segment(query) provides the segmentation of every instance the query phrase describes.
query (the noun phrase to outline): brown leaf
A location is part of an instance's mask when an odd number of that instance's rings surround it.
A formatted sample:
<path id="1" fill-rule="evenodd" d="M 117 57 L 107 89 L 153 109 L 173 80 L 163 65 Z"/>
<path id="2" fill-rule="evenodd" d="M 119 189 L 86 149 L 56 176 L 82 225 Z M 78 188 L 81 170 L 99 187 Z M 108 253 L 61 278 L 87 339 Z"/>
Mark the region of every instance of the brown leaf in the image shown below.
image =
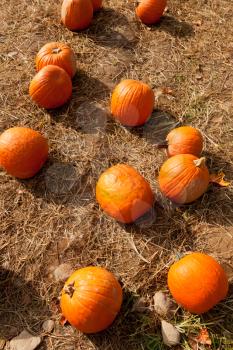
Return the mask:
<path id="1" fill-rule="evenodd" d="M 217 174 L 210 174 L 210 182 L 214 183 L 220 185 L 218 186 L 226 187 L 230 186 L 230 182 L 228 182 L 224 180 L 225 174 L 222 172 L 221 172 Z"/>
<path id="2" fill-rule="evenodd" d="M 194 339 L 199 343 L 205 345 L 209 345 L 209 347 L 212 343 L 212 342 L 209 335 L 207 328 L 202 328 L 199 333 L 197 337 Z"/>
<path id="3" fill-rule="evenodd" d="M 174 96 L 174 92 L 173 89 L 172 89 L 169 87 L 160 87 L 154 90 L 155 94 L 155 98 L 158 99 L 163 95 L 169 95 Z"/>

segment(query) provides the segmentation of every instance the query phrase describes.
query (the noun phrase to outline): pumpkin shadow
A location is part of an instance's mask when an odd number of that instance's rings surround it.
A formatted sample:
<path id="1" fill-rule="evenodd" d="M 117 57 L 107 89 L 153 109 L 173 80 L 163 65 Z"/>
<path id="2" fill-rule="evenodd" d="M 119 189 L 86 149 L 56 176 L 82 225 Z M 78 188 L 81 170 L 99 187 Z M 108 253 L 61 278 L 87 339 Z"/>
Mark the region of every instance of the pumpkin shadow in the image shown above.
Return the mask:
<path id="1" fill-rule="evenodd" d="M 41 333 L 41 323 L 50 317 L 50 312 L 48 306 L 31 282 L 27 282 L 20 276 L 14 272 L 1 267 L 0 268 L 0 320 L 0 338 L 8 340 L 17 335 L 25 329 L 27 329 L 33 333 Z"/>
<path id="2" fill-rule="evenodd" d="M 208 331 L 218 336 L 219 339 L 222 339 L 222 349 L 232 349 L 233 343 L 232 332 L 233 334 L 233 313 L 228 311 L 233 309 L 233 284 L 230 282 L 227 298 L 217 305 L 212 309 L 208 312 L 200 316 L 203 323 L 209 324 L 208 327 Z"/>
<path id="3" fill-rule="evenodd" d="M 174 128 L 178 127 L 180 123 L 174 115 L 169 112 L 157 109 L 152 112 L 150 119 L 142 126 L 136 127 L 126 127 L 133 135 L 137 135 L 138 137 L 143 138 L 149 143 L 154 146 L 156 146 L 161 143 L 165 140 L 168 133 Z"/>
<path id="4" fill-rule="evenodd" d="M 150 26 L 151 30 L 152 31 L 156 31 L 158 30 L 166 32 L 175 37 L 183 38 L 186 37 L 191 37 L 195 35 L 194 30 L 191 24 L 185 21 L 179 20 L 172 16 L 164 15 L 158 23 Z"/>
<path id="5" fill-rule="evenodd" d="M 96 349 L 111 349 L 115 350 L 136 349 L 142 348 L 141 345 L 144 341 L 144 336 L 151 331 L 155 325 L 154 319 L 149 309 L 143 312 L 138 312 L 133 310 L 134 304 L 136 300 L 136 295 L 130 291 L 126 290 L 124 293 L 124 297 L 122 306 L 120 311 L 117 317 L 113 323 L 109 328 L 102 332 L 95 334 L 86 335 L 91 343 L 95 346 Z"/>
<path id="6" fill-rule="evenodd" d="M 69 204 L 77 206 L 85 206 L 93 200 L 92 192 L 93 192 L 88 183 L 88 171 L 87 167 L 79 167 L 70 162 L 63 162 L 51 157 L 40 172 L 33 178 L 25 180 L 18 180 L 21 184 L 37 198 L 40 198 L 49 203 L 62 204 Z"/>
<path id="7" fill-rule="evenodd" d="M 99 126 L 102 130 L 106 122 L 106 118 L 108 113 L 104 107 L 102 101 L 105 101 L 109 96 L 110 91 L 109 87 L 98 79 L 91 76 L 86 72 L 82 70 L 79 70 L 73 79 L 73 91 L 71 99 L 67 104 L 60 108 L 48 111 L 54 123 L 60 123 L 75 130 L 85 132 L 83 133 L 95 132 Z"/>
<path id="8" fill-rule="evenodd" d="M 103 8 L 97 13 L 96 13 L 92 24 L 86 31 L 79 33 L 79 37 L 81 35 L 87 36 L 94 41 L 97 45 L 114 48 L 122 48 L 126 50 L 132 50 L 138 41 L 138 37 L 136 35 L 136 24 L 132 23 L 129 23 L 128 18 L 124 14 L 119 12 L 112 8 Z"/>
<path id="9" fill-rule="evenodd" d="M 222 187 L 216 184 L 210 184 L 208 189 L 206 193 L 199 199 L 188 206 L 186 206 L 186 211 L 187 215 L 193 216 L 201 222 L 217 226 L 227 227 L 231 227 L 233 224 L 233 209 L 232 205 L 233 201 L 233 193 L 232 188 L 228 187 Z M 219 154 L 215 154 L 207 152 L 203 152 L 203 154 L 206 158 L 206 163 L 210 173 L 218 173 L 222 170 L 226 176 L 226 180 L 232 181 L 233 168 L 233 164 L 225 159 L 219 156 Z"/>

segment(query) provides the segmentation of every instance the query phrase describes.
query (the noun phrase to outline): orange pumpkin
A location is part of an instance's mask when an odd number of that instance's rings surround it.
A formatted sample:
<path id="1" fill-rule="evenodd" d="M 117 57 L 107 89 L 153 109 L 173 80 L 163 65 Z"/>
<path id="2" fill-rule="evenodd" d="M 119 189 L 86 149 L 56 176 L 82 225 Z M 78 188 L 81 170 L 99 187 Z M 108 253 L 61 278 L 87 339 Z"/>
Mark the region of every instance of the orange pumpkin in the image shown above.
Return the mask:
<path id="1" fill-rule="evenodd" d="M 106 170 L 100 177 L 96 186 L 96 198 L 102 209 L 112 217 L 121 222 L 126 223 L 131 223 L 144 214 L 152 207 L 154 199 L 152 191 L 147 181 L 131 166 L 123 164 L 118 164 Z"/>
<path id="2" fill-rule="evenodd" d="M 169 157 L 172 156 L 179 154 L 192 154 L 198 157 L 199 157 L 202 151 L 203 145 L 203 139 L 201 133 L 197 129 L 190 126 L 183 126 L 174 129 L 168 134 L 166 139 L 167 145 L 165 146 L 167 149 L 167 153 Z"/>
<path id="3" fill-rule="evenodd" d="M 6 172 L 13 176 L 18 178 L 23 179 L 29 178 L 35 175 L 41 168 L 45 162 L 48 156 L 48 144 L 46 138 L 36 131 L 29 128 L 21 127 L 13 127 L 3 132 L 0 137 L 0 166 L 4 168 Z"/>
<path id="4" fill-rule="evenodd" d="M 97 11 L 101 9 L 102 7 L 102 0 L 92 0 L 93 8 L 94 11 Z"/>
<path id="5" fill-rule="evenodd" d="M 199 253 L 192 253 L 182 258 L 171 266 L 168 273 L 168 286 L 170 291 L 176 302 L 192 313 L 201 314 L 209 310 L 226 297 L 228 290 L 228 282 L 226 274 L 223 269 L 215 259 L 205 254 Z"/>
<path id="6" fill-rule="evenodd" d="M 36 57 L 36 67 L 37 71 L 41 70 L 44 66 L 50 65 L 54 65 L 58 66 L 62 68 L 69 74 L 71 78 L 75 75 L 76 71 L 76 62 L 75 55 L 72 49 L 67 45 L 63 43 L 57 42 L 52 42 L 44 45 L 39 51 Z"/>
<path id="7" fill-rule="evenodd" d="M 61 20 L 64 25 L 70 30 L 73 31 L 86 29 L 90 24 L 92 20 L 93 16 L 93 5 L 91 0 L 64 0 L 62 4 L 61 11 Z"/>
<path id="8" fill-rule="evenodd" d="M 71 96 L 72 92 L 72 84 L 71 79 L 64 69 L 54 65 L 48 65 L 43 68 L 35 75 L 30 84 L 29 93 L 33 101 L 39 106 L 48 109 L 56 108 L 61 106 L 68 101 Z"/>
<path id="9" fill-rule="evenodd" d="M 146 84 L 139 81 L 127 79 L 118 84 L 114 90 L 112 95 L 111 102 L 111 111 L 112 115 L 124 125 L 129 126 L 139 126 L 144 124 L 150 117 L 154 107 L 155 98 L 153 90 Z"/>
<path id="10" fill-rule="evenodd" d="M 73 273 L 66 282 L 61 294 L 61 308 L 63 316 L 69 321 L 69 323 L 79 330 L 84 333 L 94 333 L 102 331 L 112 324 L 121 307 L 123 295 L 121 286 L 112 273 L 101 267 L 88 267 L 77 270 Z"/>
<path id="11" fill-rule="evenodd" d="M 188 154 L 181 154 L 172 157 L 165 161 L 160 170 L 158 179 L 160 188 L 163 194 L 172 201 L 179 204 L 183 204 L 192 202 L 201 196 L 207 189 L 210 179 L 209 171 L 205 164 L 205 158 L 198 159 L 196 156 Z"/>
<path id="12" fill-rule="evenodd" d="M 148 25 L 157 23 L 163 15 L 165 8 L 167 4 L 167 0 L 141 0 L 137 8 L 136 9 L 136 14 L 140 19 L 143 23 Z"/>

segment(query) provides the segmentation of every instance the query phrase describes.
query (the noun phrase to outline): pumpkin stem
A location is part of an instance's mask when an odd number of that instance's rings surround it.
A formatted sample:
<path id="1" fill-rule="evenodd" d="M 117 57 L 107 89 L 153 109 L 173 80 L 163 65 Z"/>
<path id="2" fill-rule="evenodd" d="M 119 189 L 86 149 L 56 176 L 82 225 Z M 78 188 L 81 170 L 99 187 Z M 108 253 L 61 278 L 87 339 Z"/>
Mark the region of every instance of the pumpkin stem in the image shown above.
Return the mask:
<path id="1" fill-rule="evenodd" d="M 70 297 L 71 299 L 73 295 L 75 291 L 75 290 L 74 286 L 75 282 L 73 282 L 64 287 L 64 291 L 66 295 L 67 293 Z"/>
<path id="2" fill-rule="evenodd" d="M 162 141 L 164 142 L 159 143 L 155 146 L 158 146 L 156 147 L 160 149 L 161 148 L 166 148 L 167 150 L 168 146 L 168 141 L 166 140 Z"/>
<path id="3" fill-rule="evenodd" d="M 200 167 L 201 167 L 205 165 L 205 161 L 206 161 L 205 157 L 202 157 L 198 159 L 193 161 L 195 165 L 195 166 Z"/>
<path id="4" fill-rule="evenodd" d="M 58 48 L 53 48 L 52 51 L 52 53 L 57 54 L 58 54 L 62 51 L 61 48 L 57 47 Z"/>

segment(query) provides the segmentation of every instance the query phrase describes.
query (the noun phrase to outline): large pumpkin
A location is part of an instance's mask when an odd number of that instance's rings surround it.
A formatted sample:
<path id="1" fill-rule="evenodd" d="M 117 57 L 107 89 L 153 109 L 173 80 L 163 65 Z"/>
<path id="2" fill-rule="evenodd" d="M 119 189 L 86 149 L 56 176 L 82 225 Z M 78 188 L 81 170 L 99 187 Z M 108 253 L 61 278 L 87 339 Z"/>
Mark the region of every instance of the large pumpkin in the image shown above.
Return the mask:
<path id="1" fill-rule="evenodd" d="M 147 181 L 131 166 L 123 164 L 118 164 L 106 170 L 100 177 L 96 186 L 96 198 L 102 209 L 112 217 L 121 222 L 126 223 L 131 223 L 144 214 L 152 207 L 154 199 L 152 191 Z"/>
<path id="2" fill-rule="evenodd" d="M 139 126 L 144 124 L 150 117 L 154 107 L 155 98 L 153 90 L 146 84 L 142 82 L 134 80 L 127 79 L 118 84 L 114 90 L 112 95 L 111 102 L 111 111 L 112 115 L 124 125 L 129 126 Z"/>
<path id="3" fill-rule="evenodd" d="M 169 134 L 168 134 L 166 139 L 167 145 L 166 145 L 168 156 L 173 156 L 179 154 L 192 154 L 198 157 L 199 157 L 202 151 L 203 145 L 203 138 L 199 130 L 190 126 L 184 126 L 173 129 Z"/>
<path id="4" fill-rule="evenodd" d="M 75 75 L 76 71 L 76 62 L 75 55 L 72 49 L 67 45 L 63 43 L 57 42 L 52 42 L 45 44 L 39 51 L 36 57 L 36 65 L 37 71 L 41 70 L 44 66 L 50 65 L 54 65 L 58 66 L 62 68 L 69 74 L 71 78 Z"/>
<path id="5" fill-rule="evenodd" d="M 56 108 L 61 106 L 68 101 L 71 96 L 72 92 L 72 84 L 71 79 L 64 69 L 54 65 L 48 65 L 43 68 L 35 75 L 30 84 L 29 93 L 33 101 L 39 106 L 48 109 Z"/>
<path id="6" fill-rule="evenodd" d="M 93 8 L 94 11 L 97 11 L 101 9 L 102 7 L 102 0 L 92 0 Z"/>
<path id="7" fill-rule="evenodd" d="M 228 290 L 228 282 L 227 277 L 223 269 L 215 259 L 205 254 L 199 253 L 192 253 L 182 258 L 171 266 L 168 273 L 168 286 L 170 291 L 176 302 L 192 313 L 201 314 L 209 310 L 226 297 Z"/>
<path id="8" fill-rule="evenodd" d="M 92 20 L 93 16 L 93 5 L 91 0 L 64 0 L 62 4 L 61 11 L 61 20 L 62 22 L 68 29 L 73 31 L 86 29 L 90 24 Z"/>
<path id="9" fill-rule="evenodd" d="M 29 128 L 21 127 L 13 127 L 3 132 L 0 137 L 0 165 L 11 175 L 18 178 L 23 179 L 29 178 L 35 175 L 41 168 L 45 162 L 48 156 L 48 144 L 46 138 L 36 131 Z"/>
<path id="10" fill-rule="evenodd" d="M 163 15 L 165 8 L 167 4 L 167 0 L 141 0 L 137 8 L 136 9 L 136 14 L 140 19 L 143 23 L 148 25 L 157 23 Z"/>
<path id="11" fill-rule="evenodd" d="M 73 273 L 66 282 L 61 294 L 61 308 L 63 316 L 69 321 L 69 323 L 79 330 L 84 333 L 94 333 L 102 331 L 112 324 L 120 309 L 123 295 L 121 286 L 112 273 L 101 267 L 88 267 L 77 270 Z"/>
<path id="12" fill-rule="evenodd" d="M 205 158 L 200 158 L 200 159 L 193 155 L 187 154 L 180 154 L 172 157 L 165 161 L 160 170 L 158 179 L 160 188 L 163 194 L 172 201 L 179 204 L 183 204 L 192 202 L 201 196 L 207 189 L 210 179 L 209 171 L 205 164 Z"/>

